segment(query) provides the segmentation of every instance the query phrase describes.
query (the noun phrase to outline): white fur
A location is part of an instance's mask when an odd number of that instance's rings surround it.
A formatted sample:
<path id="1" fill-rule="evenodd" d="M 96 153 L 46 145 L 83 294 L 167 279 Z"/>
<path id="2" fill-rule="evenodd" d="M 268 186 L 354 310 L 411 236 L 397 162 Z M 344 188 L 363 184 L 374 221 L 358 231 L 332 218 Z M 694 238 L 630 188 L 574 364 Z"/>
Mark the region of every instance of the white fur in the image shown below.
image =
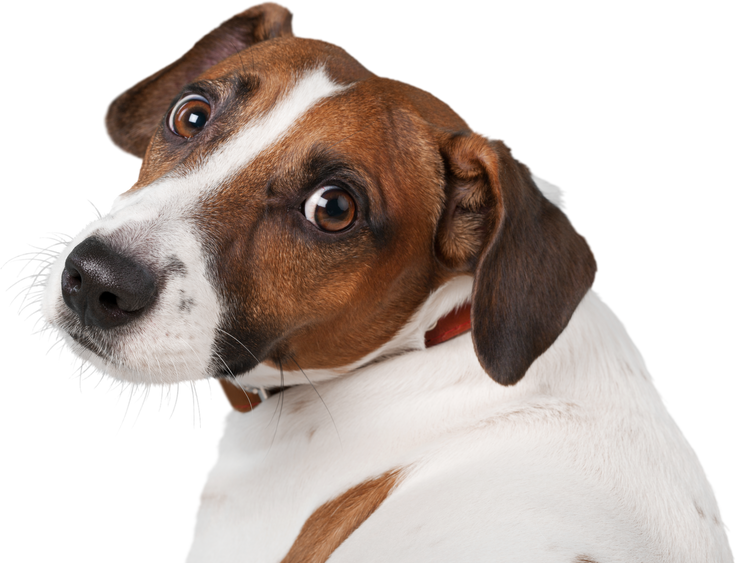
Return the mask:
<path id="1" fill-rule="evenodd" d="M 618 320 L 594 294 L 588 293 L 561 336 L 515 387 L 503 387 L 490 380 L 476 360 L 469 333 L 430 349 L 419 349 L 370 365 L 330 381 L 290 389 L 246 414 L 230 413 L 218 460 L 205 488 L 189 563 L 242 561 L 279 562 L 288 551 L 303 524 L 316 508 L 357 484 L 391 469 L 405 468 L 405 479 L 379 509 L 335 551 L 329 562 L 378 562 L 573 561 L 584 556 L 599 562 L 727 562 L 732 560 L 715 499 L 697 460 L 660 401 L 639 354 Z M 416 317 L 439 317 L 445 291 L 457 297 L 458 286 L 441 289 Z"/>

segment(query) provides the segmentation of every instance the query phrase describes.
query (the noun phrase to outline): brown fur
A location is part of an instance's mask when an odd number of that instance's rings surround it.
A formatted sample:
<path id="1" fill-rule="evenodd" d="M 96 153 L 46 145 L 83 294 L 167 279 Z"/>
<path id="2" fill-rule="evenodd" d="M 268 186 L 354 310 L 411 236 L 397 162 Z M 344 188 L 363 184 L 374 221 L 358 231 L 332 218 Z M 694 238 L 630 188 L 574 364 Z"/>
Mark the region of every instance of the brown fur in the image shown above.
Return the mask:
<path id="1" fill-rule="evenodd" d="M 291 549 L 281 563 L 322 563 L 328 560 L 331 554 L 379 507 L 401 480 L 402 470 L 396 469 L 353 487 L 338 497 L 322 505 L 307 519 Z"/>

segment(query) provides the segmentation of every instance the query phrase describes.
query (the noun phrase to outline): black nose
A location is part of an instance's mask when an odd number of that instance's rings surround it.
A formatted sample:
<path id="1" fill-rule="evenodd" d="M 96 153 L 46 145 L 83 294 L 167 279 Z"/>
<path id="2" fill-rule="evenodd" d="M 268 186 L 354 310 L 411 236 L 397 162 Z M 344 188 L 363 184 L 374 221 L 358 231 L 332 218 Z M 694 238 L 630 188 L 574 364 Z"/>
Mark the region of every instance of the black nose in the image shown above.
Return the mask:
<path id="1" fill-rule="evenodd" d="M 153 301 L 156 295 L 155 277 L 145 266 L 114 251 L 99 239 L 92 237 L 85 240 L 73 249 L 66 260 L 61 282 L 62 295 L 65 302 L 79 317 L 83 325 L 91 325 L 106 329 L 124 324 L 140 316 Z"/>

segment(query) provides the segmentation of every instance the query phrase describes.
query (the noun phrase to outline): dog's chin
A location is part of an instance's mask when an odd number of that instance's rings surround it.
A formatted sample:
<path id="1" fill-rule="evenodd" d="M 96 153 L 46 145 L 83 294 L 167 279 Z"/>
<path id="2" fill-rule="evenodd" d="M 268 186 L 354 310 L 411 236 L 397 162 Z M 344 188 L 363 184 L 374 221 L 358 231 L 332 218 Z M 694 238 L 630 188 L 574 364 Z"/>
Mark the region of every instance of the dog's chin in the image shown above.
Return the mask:
<path id="1" fill-rule="evenodd" d="M 93 326 L 83 326 L 75 314 L 67 308 L 60 296 L 54 300 L 54 294 L 44 293 L 41 303 L 41 318 L 51 331 L 62 341 L 66 352 L 84 367 L 105 378 L 134 387 L 138 387 L 152 391 L 167 391 L 173 388 L 177 389 L 190 385 L 198 386 L 209 379 L 206 369 L 196 373 L 185 369 L 185 365 L 172 365 L 170 370 L 156 369 L 161 363 L 155 352 L 132 354 L 121 345 L 131 335 L 128 328 L 116 329 L 111 334 Z M 137 366 L 130 359 L 135 356 L 139 357 L 144 366 Z"/>
<path id="2" fill-rule="evenodd" d="M 189 385 L 199 385 L 206 382 L 207 377 L 192 377 L 174 370 L 168 373 L 162 371 L 141 369 L 126 363 L 124 358 L 117 359 L 109 350 L 109 346 L 102 344 L 91 335 L 94 331 L 81 327 L 80 323 L 76 322 L 61 327 L 57 324 L 50 325 L 67 348 L 67 353 L 84 367 L 94 372 L 98 375 L 134 387 L 139 387 L 153 391 L 164 391 Z"/>

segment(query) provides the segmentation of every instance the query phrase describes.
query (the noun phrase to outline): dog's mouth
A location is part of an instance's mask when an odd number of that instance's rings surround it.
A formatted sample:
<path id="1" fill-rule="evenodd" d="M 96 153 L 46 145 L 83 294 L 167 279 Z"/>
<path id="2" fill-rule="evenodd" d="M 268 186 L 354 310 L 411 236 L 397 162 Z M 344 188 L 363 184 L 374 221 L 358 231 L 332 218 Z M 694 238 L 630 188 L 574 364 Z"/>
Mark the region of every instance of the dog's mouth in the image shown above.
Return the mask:
<path id="1" fill-rule="evenodd" d="M 96 343 L 89 335 L 75 332 L 74 330 L 67 333 L 75 342 L 105 361 L 112 363 L 112 359 L 109 354 L 106 353 L 103 347 Z"/>
<path id="2" fill-rule="evenodd" d="M 106 345 L 98 343 L 98 335 L 93 336 L 87 333 L 78 321 L 74 321 L 68 318 L 65 318 L 60 324 L 63 329 L 76 344 L 98 356 L 107 362 L 113 363 L 112 357 L 105 349 Z M 63 317 L 67 317 L 65 310 L 62 314 Z"/>

